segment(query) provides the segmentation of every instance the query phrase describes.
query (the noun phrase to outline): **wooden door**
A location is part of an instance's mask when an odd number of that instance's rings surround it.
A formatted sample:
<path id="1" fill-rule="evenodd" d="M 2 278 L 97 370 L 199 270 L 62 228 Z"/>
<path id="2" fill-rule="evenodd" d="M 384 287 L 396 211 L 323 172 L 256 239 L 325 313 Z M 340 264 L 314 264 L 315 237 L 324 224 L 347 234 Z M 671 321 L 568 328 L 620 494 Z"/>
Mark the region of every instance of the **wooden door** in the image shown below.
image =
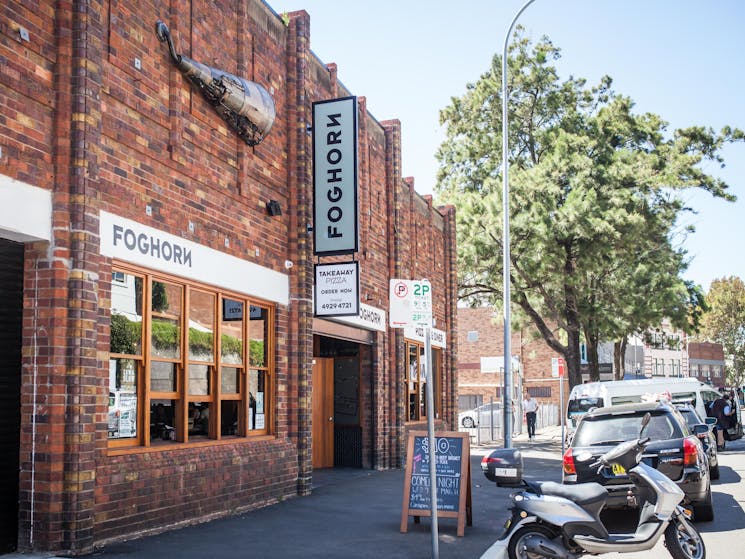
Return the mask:
<path id="1" fill-rule="evenodd" d="M 334 467 L 334 358 L 314 358 L 312 386 L 312 455 L 313 469 Z"/>

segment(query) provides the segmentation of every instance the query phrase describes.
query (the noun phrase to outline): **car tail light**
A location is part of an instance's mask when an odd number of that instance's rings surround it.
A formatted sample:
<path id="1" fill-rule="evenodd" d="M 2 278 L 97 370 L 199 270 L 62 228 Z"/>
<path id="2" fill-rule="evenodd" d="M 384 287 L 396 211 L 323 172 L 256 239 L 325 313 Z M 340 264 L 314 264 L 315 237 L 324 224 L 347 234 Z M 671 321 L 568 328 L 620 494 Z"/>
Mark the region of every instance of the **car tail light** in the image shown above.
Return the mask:
<path id="1" fill-rule="evenodd" d="M 683 463 L 687 466 L 691 466 L 696 465 L 698 461 L 698 457 L 699 447 L 695 440 L 691 438 L 686 437 L 683 441 L 683 450 L 684 458 Z"/>
<path id="2" fill-rule="evenodd" d="M 564 473 L 569 475 L 578 473 L 576 471 L 572 450 L 572 448 L 568 448 L 565 453 L 563 457 L 563 469 Z"/>

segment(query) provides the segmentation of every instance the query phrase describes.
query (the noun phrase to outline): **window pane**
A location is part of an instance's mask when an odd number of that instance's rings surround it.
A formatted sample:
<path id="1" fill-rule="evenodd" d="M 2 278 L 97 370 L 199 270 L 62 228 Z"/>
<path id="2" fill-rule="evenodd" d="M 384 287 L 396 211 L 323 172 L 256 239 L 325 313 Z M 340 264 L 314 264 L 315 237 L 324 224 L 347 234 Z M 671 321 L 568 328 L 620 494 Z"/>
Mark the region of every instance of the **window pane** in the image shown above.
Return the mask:
<path id="1" fill-rule="evenodd" d="M 221 362 L 225 364 L 230 364 L 243 365 L 243 330 L 244 302 L 227 299 L 223 299 L 222 304 L 221 337 Z"/>
<path id="2" fill-rule="evenodd" d="M 117 272 L 120 281 L 112 282 L 111 291 L 111 318 L 110 349 L 111 353 L 119 354 L 142 355 L 142 290 L 143 278 L 121 272 Z"/>
<path id="3" fill-rule="evenodd" d="M 250 331 L 249 364 L 255 366 L 266 366 L 267 360 L 266 352 L 267 350 L 266 346 L 268 323 L 268 309 L 252 305 L 250 307 Z"/>
<path id="4" fill-rule="evenodd" d="M 214 313 L 215 295 L 191 289 L 189 300 L 189 359 L 207 362 L 214 362 Z"/>
<path id="5" fill-rule="evenodd" d="M 137 393 L 137 372 L 138 362 L 132 359 L 110 358 L 109 380 L 108 435 L 110 439 L 129 438 L 134 438 L 137 434 L 138 400 Z"/>
<path id="6" fill-rule="evenodd" d="M 190 395 L 210 395 L 210 366 L 201 364 L 190 364 L 188 368 L 189 372 L 189 384 L 188 386 Z"/>
<path id="7" fill-rule="evenodd" d="M 418 419 L 419 404 L 418 400 L 419 398 L 418 391 L 419 387 L 418 378 L 418 348 L 414 345 L 408 345 L 408 371 L 409 403 L 409 419 L 414 420 Z"/>
<path id="8" fill-rule="evenodd" d="M 150 433 L 151 441 L 163 440 L 166 441 L 174 441 L 176 437 L 176 432 L 177 426 L 175 410 L 177 401 L 156 399 L 151 401 L 151 420 Z"/>
<path id="9" fill-rule="evenodd" d="M 176 374 L 176 363 L 153 361 L 151 363 L 151 369 L 150 390 L 153 392 L 175 392 L 177 389 Z"/>
<path id="10" fill-rule="evenodd" d="M 240 402 L 234 400 L 232 401 L 221 401 L 221 436 L 233 436 L 237 434 L 238 430 L 238 420 L 239 416 Z"/>
<path id="11" fill-rule="evenodd" d="M 179 286 L 158 281 L 153 281 L 151 303 L 152 321 L 151 347 L 154 356 L 176 359 L 180 358 L 182 299 L 182 290 Z"/>
<path id="12" fill-rule="evenodd" d="M 239 378 L 241 369 L 233 367 L 221 367 L 221 392 L 224 394 L 238 394 L 240 385 Z"/>
<path id="13" fill-rule="evenodd" d="M 207 436 L 209 433 L 210 410 L 208 402 L 190 402 L 188 406 L 188 425 L 190 437 L 195 436 Z"/>
<path id="14" fill-rule="evenodd" d="M 266 376 L 265 371 L 255 370 L 250 370 L 248 382 L 249 386 L 249 430 L 266 429 L 265 423 L 267 406 L 268 402 L 266 400 L 267 395 L 266 390 Z"/>

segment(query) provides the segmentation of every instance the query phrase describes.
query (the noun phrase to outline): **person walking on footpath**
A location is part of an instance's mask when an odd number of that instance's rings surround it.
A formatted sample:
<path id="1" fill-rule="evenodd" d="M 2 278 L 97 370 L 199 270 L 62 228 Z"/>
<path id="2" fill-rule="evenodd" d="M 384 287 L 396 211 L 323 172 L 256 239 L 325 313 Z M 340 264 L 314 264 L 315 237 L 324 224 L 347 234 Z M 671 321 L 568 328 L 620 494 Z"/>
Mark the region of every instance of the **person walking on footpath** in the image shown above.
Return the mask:
<path id="1" fill-rule="evenodd" d="M 536 419 L 536 415 L 539 405 L 537 401 L 531 397 L 530 393 L 526 391 L 525 398 L 523 401 L 523 407 L 526 417 L 527 429 L 530 442 L 533 442 L 535 435 Z"/>

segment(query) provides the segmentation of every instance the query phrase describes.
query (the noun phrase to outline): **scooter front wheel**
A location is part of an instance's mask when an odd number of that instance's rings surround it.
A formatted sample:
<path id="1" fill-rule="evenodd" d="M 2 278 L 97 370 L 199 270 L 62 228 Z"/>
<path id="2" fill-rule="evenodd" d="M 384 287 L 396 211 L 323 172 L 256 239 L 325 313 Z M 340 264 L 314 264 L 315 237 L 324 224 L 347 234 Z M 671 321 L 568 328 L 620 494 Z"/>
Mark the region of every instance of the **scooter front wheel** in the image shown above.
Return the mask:
<path id="1" fill-rule="evenodd" d="M 705 546 L 702 537 L 696 528 L 685 518 L 679 516 L 671 521 L 665 531 L 665 544 L 669 552 L 674 559 L 706 559 Z"/>
<path id="2" fill-rule="evenodd" d="M 529 551 L 527 547 L 528 539 L 534 537 L 550 540 L 554 538 L 554 534 L 548 529 L 538 525 L 529 525 L 521 528 L 514 533 L 510 538 L 508 546 L 508 551 L 509 559 L 545 559 L 546 555 Z"/>

